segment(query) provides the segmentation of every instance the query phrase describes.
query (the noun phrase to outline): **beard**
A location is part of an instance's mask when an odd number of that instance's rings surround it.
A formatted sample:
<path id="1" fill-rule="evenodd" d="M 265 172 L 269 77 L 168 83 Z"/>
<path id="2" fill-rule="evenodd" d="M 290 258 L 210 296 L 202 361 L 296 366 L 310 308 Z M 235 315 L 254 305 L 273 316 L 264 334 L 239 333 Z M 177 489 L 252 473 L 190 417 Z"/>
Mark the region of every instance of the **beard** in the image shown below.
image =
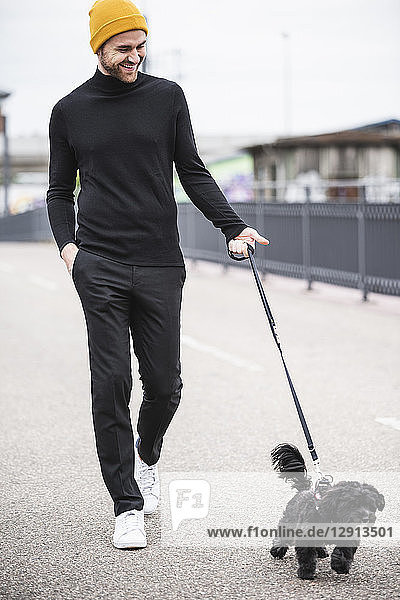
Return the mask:
<path id="1" fill-rule="evenodd" d="M 99 53 L 99 60 L 104 70 L 110 75 L 118 79 L 123 82 L 128 83 L 132 83 L 136 80 L 139 67 L 145 58 L 141 56 L 139 62 L 133 72 L 131 73 L 124 71 L 123 67 L 120 66 L 121 63 L 113 63 L 109 58 L 106 52 L 102 48 Z"/>

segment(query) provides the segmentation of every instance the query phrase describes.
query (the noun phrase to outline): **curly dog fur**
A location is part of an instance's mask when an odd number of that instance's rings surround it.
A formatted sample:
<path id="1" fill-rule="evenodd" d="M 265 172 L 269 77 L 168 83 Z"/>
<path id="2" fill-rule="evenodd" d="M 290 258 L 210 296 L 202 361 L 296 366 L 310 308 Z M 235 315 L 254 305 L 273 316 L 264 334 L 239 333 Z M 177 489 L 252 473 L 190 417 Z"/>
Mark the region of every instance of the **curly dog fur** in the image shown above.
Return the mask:
<path id="1" fill-rule="evenodd" d="M 295 496 L 289 501 L 279 522 L 278 527 L 282 531 L 285 526 L 296 524 L 300 527 L 305 524 L 324 523 L 374 523 L 376 519 L 376 510 L 382 511 L 385 505 L 384 497 L 372 485 L 360 483 L 356 481 L 343 481 L 331 486 L 323 492 L 321 498 L 317 500 L 313 491 L 311 479 L 307 476 L 307 472 L 304 460 L 299 450 L 291 444 L 280 444 L 272 450 L 271 455 L 273 467 L 285 481 L 292 483 L 292 488 L 297 490 Z M 315 579 L 317 558 L 324 558 L 329 556 L 325 546 L 307 547 L 295 547 L 296 554 L 298 561 L 298 576 L 302 579 Z M 331 555 L 331 566 L 334 571 L 343 574 L 349 572 L 358 544 L 353 547 L 335 547 Z M 285 543 L 276 538 L 270 551 L 274 558 L 283 559 L 290 545 L 295 545 L 295 540 L 285 539 Z"/>

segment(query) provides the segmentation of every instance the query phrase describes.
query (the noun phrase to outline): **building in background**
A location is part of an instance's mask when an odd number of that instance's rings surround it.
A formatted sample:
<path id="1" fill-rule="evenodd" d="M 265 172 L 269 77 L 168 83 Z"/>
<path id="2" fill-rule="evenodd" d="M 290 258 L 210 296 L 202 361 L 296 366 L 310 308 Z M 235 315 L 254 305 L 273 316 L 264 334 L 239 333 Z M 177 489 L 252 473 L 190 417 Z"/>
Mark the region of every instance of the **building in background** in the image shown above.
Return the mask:
<path id="1" fill-rule="evenodd" d="M 46 136 L 21 136 L 10 139 L 9 150 L 9 179 L 7 209 L 7 214 L 19 214 L 43 206 L 48 183 L 48 141 Z M 2 185 L 0 191 L 0 213 L 4 215 L 5 209 L 4 186 Z M 3 169 L 4 157 L 0 157 L 0 165 Z"/>
<path id="2" fill-rule="evenodd" d="M 373 202 L 398 202 L 400 195 L 400 120 L 392 119 L 351 129 L 335 132 L 315 135 L 280 138 L 270 143 L 254 145 L 246 148 L 253 159 L 255 190 L 255 196 L 258 201 L 295 202 L 308 200 L 315 201 L 336 201 L 353 202 L 360 198 L 360 189 L 364 190 L 365 200 Z"/>

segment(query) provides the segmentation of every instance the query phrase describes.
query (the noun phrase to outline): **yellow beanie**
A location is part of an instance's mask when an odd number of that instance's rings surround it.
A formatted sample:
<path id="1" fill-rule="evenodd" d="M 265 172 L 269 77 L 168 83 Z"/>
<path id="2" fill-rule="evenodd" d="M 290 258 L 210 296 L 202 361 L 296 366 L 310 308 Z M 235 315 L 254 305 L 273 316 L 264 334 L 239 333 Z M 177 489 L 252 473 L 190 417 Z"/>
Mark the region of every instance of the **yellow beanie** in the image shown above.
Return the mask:
<path id="1" fill-rule="evenodd" d="M 89 12 L 90 20 L 90 33 L 91 35 L 90 44 L 94 53 L 96 53 L 100 46 L 111 37 L 115 35 L 129 30 L 138 29 L 145 31 L 148 35 L 148 30 L 146 20 L 137 7 L 129 0 L 97 0 L 93 5 Z"/>

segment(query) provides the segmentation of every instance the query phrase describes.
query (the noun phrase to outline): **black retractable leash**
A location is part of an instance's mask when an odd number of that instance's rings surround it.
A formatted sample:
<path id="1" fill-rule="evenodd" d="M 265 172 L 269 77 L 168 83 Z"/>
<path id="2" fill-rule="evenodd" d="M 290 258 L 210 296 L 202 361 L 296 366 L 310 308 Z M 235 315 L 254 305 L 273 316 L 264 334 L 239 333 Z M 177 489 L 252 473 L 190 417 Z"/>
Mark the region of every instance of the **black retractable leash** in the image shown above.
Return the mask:
<path id="1" fill-rule="evenodd" d="M 258 289 L 268 320 L 272 334 L 278 348 L 283 364 L 292 395 L 308 446 L 317 476 L 315 492 L 319 494 L 331 485 L 333 479 L 331 475 L 324 476 L 320 468 L 320 462 L 312 440 L 310 432 L 295 389 L 287 367 L 279 339 L 276 329 L 276 325 L 263 288 L 257 269 L 253 255 L 255 249 L 247 242 L 249 258 L 254 276 Z M 246 260 L 247 256 L 237 255 L 228 250 L 229 256 L 235 260 Z"/>

